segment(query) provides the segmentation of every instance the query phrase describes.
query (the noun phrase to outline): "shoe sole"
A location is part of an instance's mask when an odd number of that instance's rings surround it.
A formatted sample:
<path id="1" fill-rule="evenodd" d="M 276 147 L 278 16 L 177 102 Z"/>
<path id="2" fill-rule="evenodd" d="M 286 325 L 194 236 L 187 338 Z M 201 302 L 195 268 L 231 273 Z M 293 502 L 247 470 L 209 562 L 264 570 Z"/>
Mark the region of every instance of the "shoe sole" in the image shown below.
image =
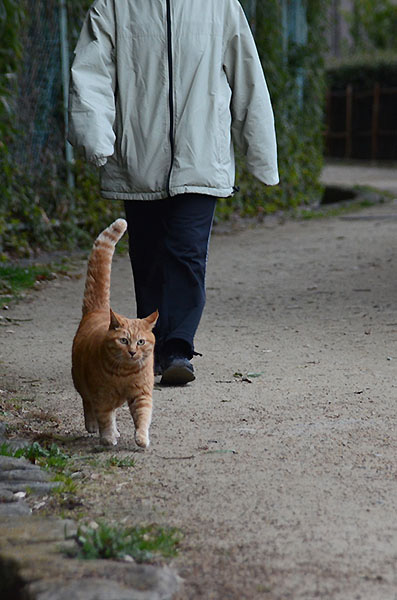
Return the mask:
<path id="1" fill-rule="evenodd" d="M 161 379 L 160 384 L 175 385 L 184 385 L 195 380 L 195 375 L 190 369 L 185 366 L 171 366 L 164 371 Z"/>

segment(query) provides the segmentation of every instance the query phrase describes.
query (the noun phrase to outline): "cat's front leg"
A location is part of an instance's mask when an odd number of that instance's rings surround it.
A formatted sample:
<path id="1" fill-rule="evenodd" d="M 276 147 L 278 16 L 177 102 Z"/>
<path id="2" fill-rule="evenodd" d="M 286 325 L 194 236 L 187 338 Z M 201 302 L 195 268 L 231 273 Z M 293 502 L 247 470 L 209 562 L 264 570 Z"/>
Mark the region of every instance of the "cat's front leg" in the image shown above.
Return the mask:
<path id="1" fill-rule="evenodd" d="M 116 438 L 120 438 L 120 433 L 117 428 L 116 417 L 116 413 L 115 409 L 112 413 L 112 417 L 113 431 Z"/>
<path id="2" fill-rule="evenodd" d="M 141 396 L 143 397 L 136 398 L 128 402 L 129 407 L 135 426 L 135 441 L 137 445 L 143 448 L 147 448 L 150 443 L 149 434 L 149 430 L 152 414 L 152 398 L 147 396 Z"/>
<path id="3" fill-rule="evenodd" d="M 115 415 L 113 410 L 108 412 L 101 412 L 99 415 L 97 412 L 97 419 L 99 427 L 100 440 L 101 444 L 108 446 L 113 446 L 117 445 L 118 438 L 120 434 L 115 426 Z"/>
<path id="4" fill-rule="evenodd" d="M 142 428 L 141 428 L 135 431 L 135 441 L 137 445 L 143 448 L 147 448 L 148 447 L 150 443 L 149 434 L 148 430 L 146 430 Z"/>
<path id="5" fill-rule="evenodd" d="M 91 402 L 86 399 L 83 399 L 83 405 L 85 425 L 87 432 L 92 433 L 98 433 L 98 424 L 96 416 L 92 406 Z"/>

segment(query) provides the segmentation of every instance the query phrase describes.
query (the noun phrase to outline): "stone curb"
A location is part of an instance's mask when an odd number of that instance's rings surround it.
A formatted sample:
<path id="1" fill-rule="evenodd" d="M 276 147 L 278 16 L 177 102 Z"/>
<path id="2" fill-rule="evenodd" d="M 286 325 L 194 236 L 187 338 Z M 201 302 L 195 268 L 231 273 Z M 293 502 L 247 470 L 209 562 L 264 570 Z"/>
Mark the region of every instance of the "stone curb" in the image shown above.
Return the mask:
<path id="1" fill-rule="evenodd" d="M 69 558 L 61 550 L 74 544 L 77 527 L 74 521 L 34 515 L 24 498 L 27 489 L 36 494 L 43 495 L 59 484 L 49 481 L 49 475 L 39 467 L 22 458 L 0 457 L 0 600 L 18 600 L 25 598 L 32 600 L 172 600 L 180 588 L 181 580 L 172 568 L 104 560 L 94 560 L 86 561 Z M 0 424 L 0 444 L 6 441 L 4 424 Z M 17 448 L 26 443 L 22 440 L 16 440 Z"/>

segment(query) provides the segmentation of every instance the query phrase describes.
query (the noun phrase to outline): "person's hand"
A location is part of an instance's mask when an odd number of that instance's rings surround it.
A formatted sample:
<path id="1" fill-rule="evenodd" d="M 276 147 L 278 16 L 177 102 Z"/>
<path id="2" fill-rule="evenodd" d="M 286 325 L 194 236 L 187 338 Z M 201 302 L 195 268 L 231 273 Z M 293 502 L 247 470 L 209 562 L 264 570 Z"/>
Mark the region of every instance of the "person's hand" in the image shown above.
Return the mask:
<path id="1" fill-rule="evenodd" d="M 103 156 L 92 156 L 90 160 L 96 167 L 100 167 L 104 166 L 107 162 L 107 157 Z"/>

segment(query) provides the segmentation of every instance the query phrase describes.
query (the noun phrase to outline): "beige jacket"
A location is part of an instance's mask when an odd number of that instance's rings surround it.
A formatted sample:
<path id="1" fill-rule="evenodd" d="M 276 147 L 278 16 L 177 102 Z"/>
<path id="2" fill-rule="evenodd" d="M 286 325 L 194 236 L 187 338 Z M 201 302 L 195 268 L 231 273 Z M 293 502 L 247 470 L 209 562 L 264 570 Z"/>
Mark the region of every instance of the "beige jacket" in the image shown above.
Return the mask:
<path id="1" fill-rule="evenodd" d="M 189 192 L 228 198 L 233 192 L 235 172 L 233 141 L 246 157 L 248 169 L 262 182 L 271 185 L 278 183 L 277 156 L 273 112 L 262 68 L 250 29 L 238 0 L 96 0 L 88 12 L 75 52 L 71 73 L 69 139 L 73 145 L 83 147 L 89 160 L 101 167 L 101 194 L 107 198 L 152 200 Z"/>

